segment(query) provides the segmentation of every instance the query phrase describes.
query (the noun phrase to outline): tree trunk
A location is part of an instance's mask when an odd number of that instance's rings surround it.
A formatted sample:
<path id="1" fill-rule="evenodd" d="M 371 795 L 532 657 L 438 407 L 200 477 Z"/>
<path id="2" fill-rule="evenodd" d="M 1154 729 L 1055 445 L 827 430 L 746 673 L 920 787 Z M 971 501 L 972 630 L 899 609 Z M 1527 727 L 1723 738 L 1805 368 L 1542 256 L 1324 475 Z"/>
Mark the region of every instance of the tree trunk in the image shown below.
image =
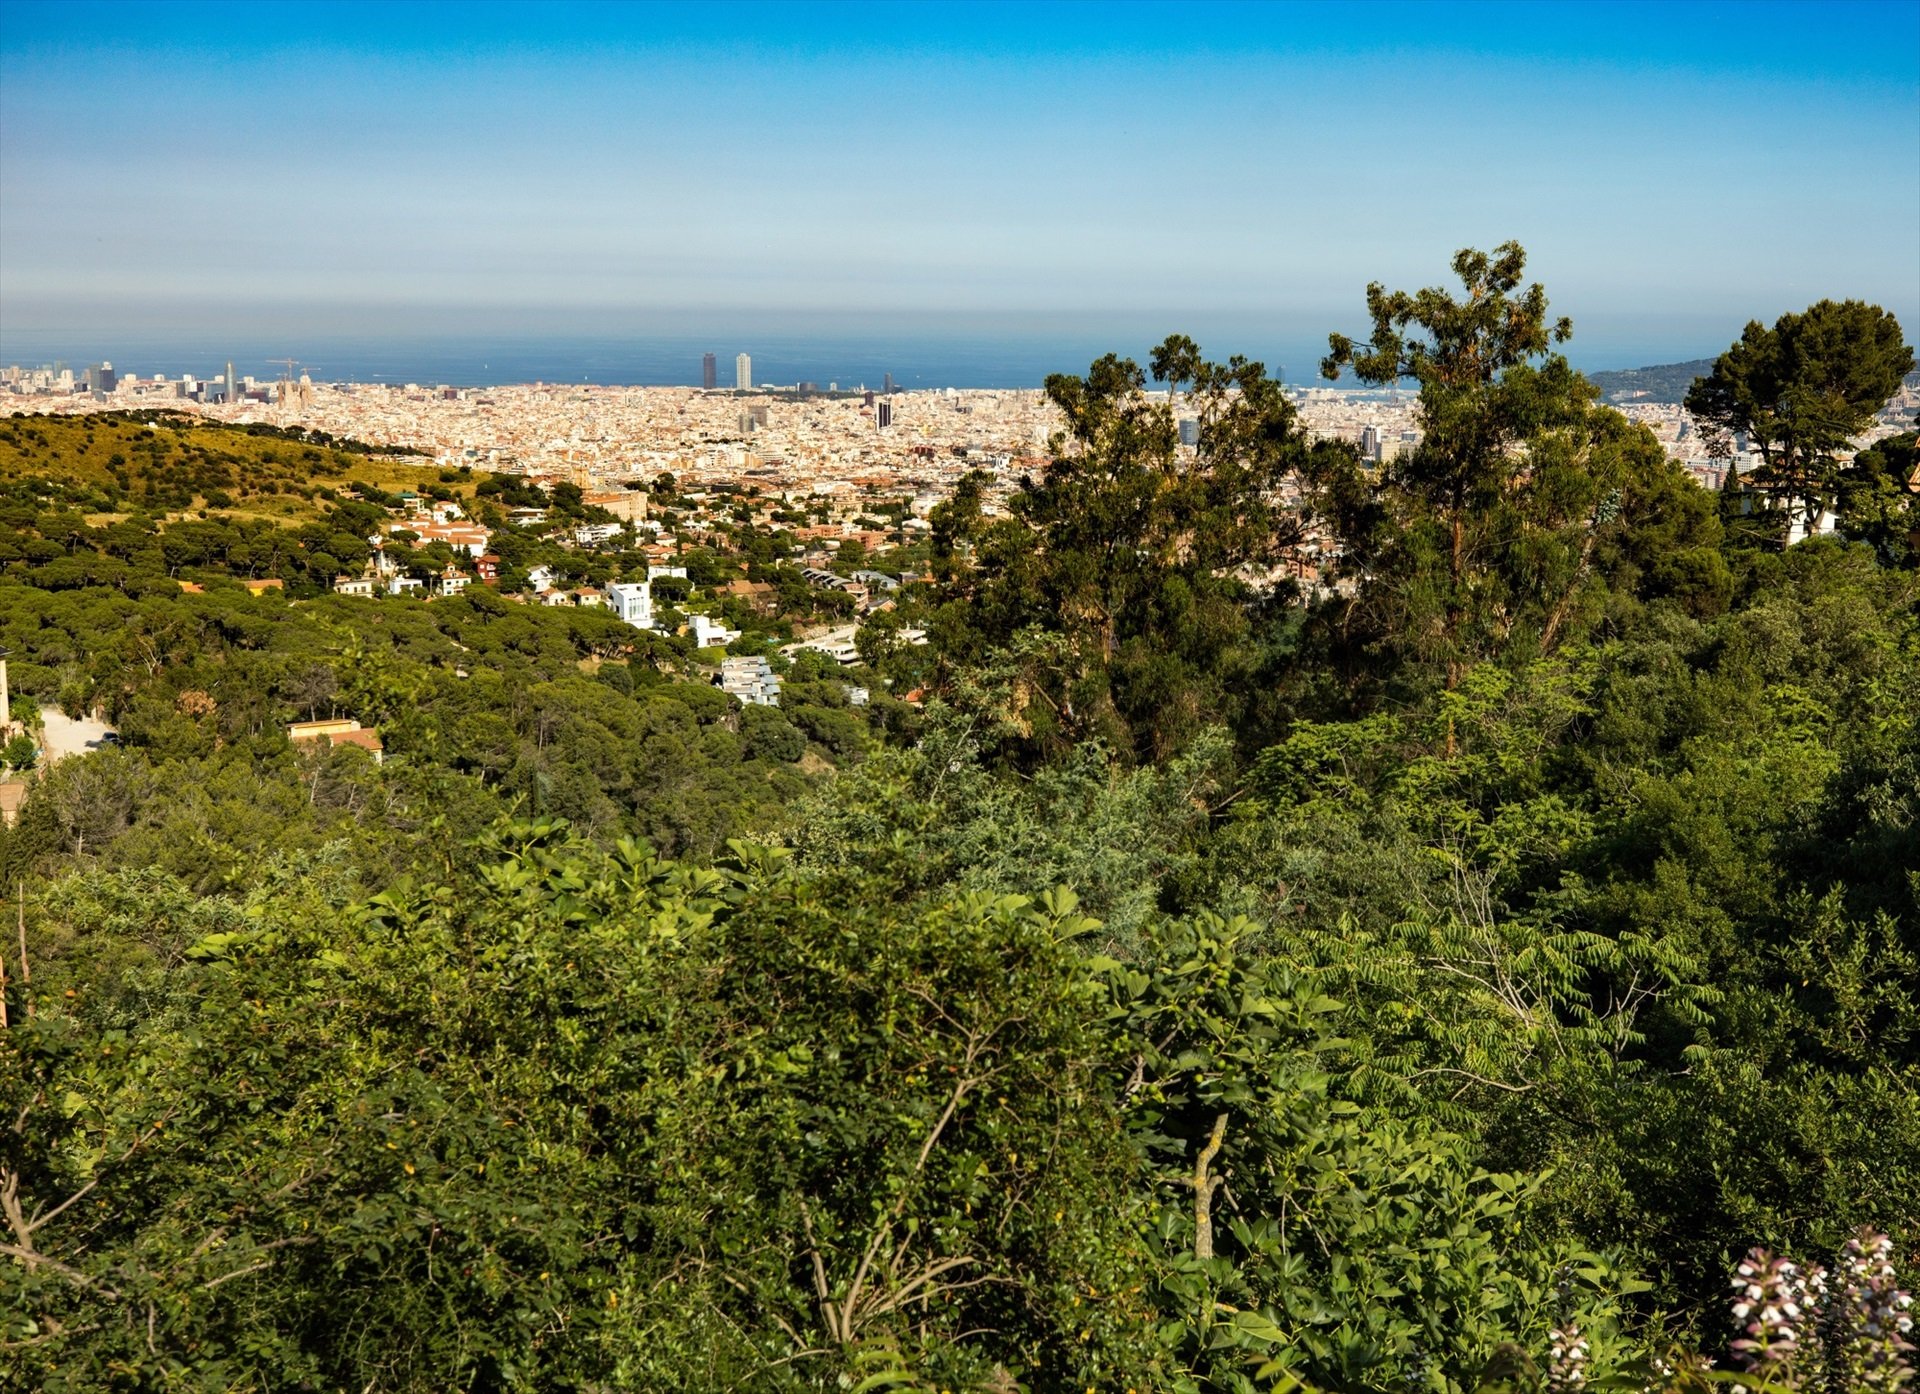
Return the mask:
<path id="1" fill-rule="evenodd" d="M 1195 1192 L 1195 1219 L 1196 1227 L 1194 1250 L 1196 1259 L 1209 1259 L 1214 1256 L 1213 1243 L 1212 1205 L 1214 1194 L 1224 1182 L 1222 1177 L 1208 1175 L 1211 1165 L 1221 1149 L 1229 1115 L 1222 1113 L 1215 1118 L 1209 1139 L 1197 1157 L 1191 1183 Z"/>

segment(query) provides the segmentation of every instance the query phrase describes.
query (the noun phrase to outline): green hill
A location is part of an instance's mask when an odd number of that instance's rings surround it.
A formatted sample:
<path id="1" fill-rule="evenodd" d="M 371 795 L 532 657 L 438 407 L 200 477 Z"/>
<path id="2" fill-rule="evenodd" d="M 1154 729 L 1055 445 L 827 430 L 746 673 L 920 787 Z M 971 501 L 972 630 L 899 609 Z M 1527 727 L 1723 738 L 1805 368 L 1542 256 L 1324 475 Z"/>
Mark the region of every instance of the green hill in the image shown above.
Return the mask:
<path id="1" fill-rule="evenodd" d="M 1610 400 L 1677 404 L 1683 401 L 1693 381 L 1712 372 L 1713 359 L 1702 359 L 1673 364 L 1591 373 L 1587 375 Z"/>
<path id="2" fill-rule="evenodd" d="M 0 419 L 0 486 L 36 479 L 98 491 L 109 501 L 151 512 L 214 508 L 286 523 L 308 522 L 321 514 L 326 491 L 356 480 L 390 492 L 434 485 L 457 494 L 472 494 L 473 480 L 456 476 L 445 480 L 397 452 L 315 433 L 259 425 L 241 426 L 210 422 L 186 413 L 145 411 L 74 416 L 17 416 Z"/>

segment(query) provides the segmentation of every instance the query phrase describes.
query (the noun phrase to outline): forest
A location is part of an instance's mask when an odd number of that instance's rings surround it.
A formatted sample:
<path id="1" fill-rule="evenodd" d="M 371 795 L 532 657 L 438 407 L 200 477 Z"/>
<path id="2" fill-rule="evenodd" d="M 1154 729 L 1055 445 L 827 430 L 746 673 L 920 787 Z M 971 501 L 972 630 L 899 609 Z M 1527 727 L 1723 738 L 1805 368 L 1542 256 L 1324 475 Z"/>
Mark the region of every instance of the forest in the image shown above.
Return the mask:
<path id="1" fill-rule="evenodd" d="M 1641 368 L 1595 372 L 1588 376 L 1605 397 L 1681 404 L 1694 382 L 1711 374 L 1713 360 L 1695 360 L 1681 363 L 1657 365 Z"/>
<path id="2" fill-rule="evenodd" d="M 1255 1391 L 1898 1390 L 1910 1382 L 1920 1253 L 1920 478 L 1912 429 L 1853 450 L 1915 363 L 1894 316 L 1851 300 L 1752 325 L 1689 391 L 1697 421 L 1752 443 L 1762 467 L 1707 493 L 1566 361 L 1568 334 L 1512 244 L 1455 256 L 1449 285 L 1366 292 L 1355 335 L 1331 334 L 1325 373 L 1418 390 L 1420 445 L 1382 466 L 1307 432 L 1263 365 L 1169 337 L 1144 366 L 1112 355 L 1046 384 L 1064 422 L 1047 464 L 998 506 L 977 476 L 941 504 L 898 606 L 864 623 L 857 666 L 780 653 L 771 622 L 741 640 L 785 670 L 779 707 L 741 706 L 683 640 L 491 593 L 363 604 L 325 592 L 325 564 L 366 531 L 360 496 L 416 477 L 472 502 L 511 486 L 360 455 L 337 442 L 234 441 L 205 426 L 118 467 L 75 469 L 44 426 L 0 421 L 17 463 L 0 472 L 0 632 L 19 709 L 101 710 L 121 743 L 39 769 L 0 850 L 0 1387 L 52 1391 Z M 783 577 L 782 539 L 743 522 L 688 573 Z M 288 742 L 286 724 L 338 714 L 380 730 L 385 754 Z M 88 458 L 132 456 L 149 423 L 104 424 Z M 1806 510 L 1836 512 L 1836 532 L 1784 546 Z M 1201 428 L 1183 448 L 1169 389 Z"/>

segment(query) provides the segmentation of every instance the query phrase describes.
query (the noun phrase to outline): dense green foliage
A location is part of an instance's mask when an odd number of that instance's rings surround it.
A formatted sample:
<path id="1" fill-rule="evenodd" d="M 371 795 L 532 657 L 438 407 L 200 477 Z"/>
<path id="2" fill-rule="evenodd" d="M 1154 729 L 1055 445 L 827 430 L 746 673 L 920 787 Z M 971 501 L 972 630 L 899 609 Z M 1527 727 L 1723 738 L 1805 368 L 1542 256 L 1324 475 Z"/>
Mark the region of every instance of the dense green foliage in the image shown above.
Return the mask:
<path id="1" fill-rule="evenodd" d="M 1763 461 L 1754 477 L 1771 490 L 1784 517 L 1812 520 L 1837 501 L 1841 453 L 1898 390 L 1903 376 L 1915 368 L 1914 354 L 1892 314 L 1863 302 L 1822 300 L 1801 314 L 1783 314 L 1771 329 L 1754 320 L 1738 341 L 1716 360 L 1712 373 L 1690 388 L 1685 402 L 1695 418 L 1721 433 L 1744 436 Z"/>
<path id="2" fill-rule="evenodd" d="M 771 732 L 747 720 L 732 699 L 693 677 L 683 652 L 664 639 L 648 643 L 605 611 L 512 606 L 483 591 L 439 602 L 374 605 L 330 596 L 306 606 L 232 589 L 135 599 L 105 587 L 57 591 L 5 585 L 0 644 L 10 649 L 14 688 L 76 711 L 100 706 L 128 744 L 51 771 L 0 850 L 9 879 L 28 874 L 47 855 L 101 855 L 111 864 L 163 868 L 205 891 L 244 884 L 265 857 L 345 839 L 378 885 L 416 864 L 422 836 L 455 857 L 493 820 L 514 812 L 562 815 L 607 837 L 639 833 L 673 854 L 711 858 L 732 835 L 767 830 L 805 781 L 793 766 L 809 749 L 804 729 L 820 729 L 839 757 L 866 744 L 865 721 L 840 730 L 845 698 L 838 683 L 798 684 L 794 701 Z M 346 746 L 325 754 L 289 744 L 284 723 L 344 712 L 380 729 L 390 758 L 384 767 Z"/>
<path id="3" fill-rule="evenodd" d="M 1166 758 L 1205 724 L 1245 713 L 1245 690 L 1259 682 L 1260 655 L 1251 627 L 1259 608 L 1254 585 L 1299 537 L 1299 519 L 1279 495 L 1284 482 L 1336 451 L 1309 443 L 1283 390 L 1256 363 L 1209 364 L 1190 341 L 1173 339 L 1159 350 L 1152 365 L 1154 379 L 1184 389 L 1201 422 L 1201 443 L 1190 460 L 1179 457 L 1175 416 L 1168 402 L 1143 398 L 1144 373 L 1111 355 L 1095 363 L 1085 379 L 1059 374 L 1047 384 L 1068 425 L 1045 476 L 1026 482 L 1005 519 L 984 518 L 978 481 L 970 481 L 936 513 L 935 564 L 949 579 L 936 624 L 945 661 L 973 667 L 1027 633 L 1046 634 L 1051 642 L 1015 679 L 1025 740 L 1041 753 L 1095 737 L 1140 758 Z"/>
<path id="4" fill-rule="evenodd" d="M 1894 566 L 1920 566 L 1920 433 L 1909 433 L 1884 439 L 1855 455 L 1838 477 L 1843 535 L 1870 543 L 1882 561 Z"/>
<path id="5" fill-rule="evenodd" d="M 1177 338 L 1150 365 L 1203 423 L 1192 449 L 1138 367 L 1112 358 L 1048 386 L 1068 422 L 1052 465 L 996 511 L 977 477 L 936 512 L 930 581 L 862 629 L 867 709 L 817 655 L 793 664 L 780 708 L 746 708 L 701 682 L 686 650 L 584 611 L 513 606 L 484 591 L 427 605 L 37 584 L 37 564 L 0 574 L 0 635 L 30 696 L 109 710 L 127 744 L 55 764 L 0 847 L 33 977 L 10 954 L 0 1088 L 0 1341 L 16 1383 L 42 1389 L 1061 1390 L 1564 1390 L 1576 1332 L 1589 1386 L 1702 1390 L 1737 1335 L 1726 1275 L 1753 1245 L 1831 1259 L 1862 1225 L 1889 1234 L 1891 1266 L 1912 1287 L 1920 1236 L 1920 598 L 1906 487 L 1911 437 L 1864 452 L 1836 476 L 1863 501 L 1839 535 L 1790 548 L 1723 527 L 1716 507 L 1553 351 L 1560 334 L 1516 247 L 1456 259 L 1462 291 L 1369 292 L 1370 341 L 1334 338 L 1331 368 L 1419 383 L 1422 444 L 1382 469 L 1306 437 L 1257 364 L 1213 365 Z M 389 759 L 291 749 L 282 723 L 318 711 L 378 724 Z M 695 583 L 788 565 L 771 534 L 743 526 Z M 44 494 L 23 529 L 49 540 Z"/>
<path id="6" fill-rule="evenodd" d="M 1681 404 L 1695 381 L 1710 374 L 1713 366 L 1712 360 L 1704 359 L 1641 368 L 1595 372 L 1589 375 L 1591 381 L 1608 397 L 1656 403 Z"/>

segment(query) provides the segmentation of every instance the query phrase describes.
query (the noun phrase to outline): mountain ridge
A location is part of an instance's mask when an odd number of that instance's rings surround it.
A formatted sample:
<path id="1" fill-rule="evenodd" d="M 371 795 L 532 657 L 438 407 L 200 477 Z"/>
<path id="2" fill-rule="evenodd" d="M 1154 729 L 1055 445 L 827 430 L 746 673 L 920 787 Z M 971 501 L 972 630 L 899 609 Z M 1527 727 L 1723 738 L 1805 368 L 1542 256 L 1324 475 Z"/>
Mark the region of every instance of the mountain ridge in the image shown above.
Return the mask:
<path id="1" fill-rule="evenodd" d="M 1677 404 L 1682 402 L 1694 381 L 1711 373 L 1715 359 L 1700 359 L 1677 363 L 1591 373 L 1587 375 L 1608 399 Z"/>

